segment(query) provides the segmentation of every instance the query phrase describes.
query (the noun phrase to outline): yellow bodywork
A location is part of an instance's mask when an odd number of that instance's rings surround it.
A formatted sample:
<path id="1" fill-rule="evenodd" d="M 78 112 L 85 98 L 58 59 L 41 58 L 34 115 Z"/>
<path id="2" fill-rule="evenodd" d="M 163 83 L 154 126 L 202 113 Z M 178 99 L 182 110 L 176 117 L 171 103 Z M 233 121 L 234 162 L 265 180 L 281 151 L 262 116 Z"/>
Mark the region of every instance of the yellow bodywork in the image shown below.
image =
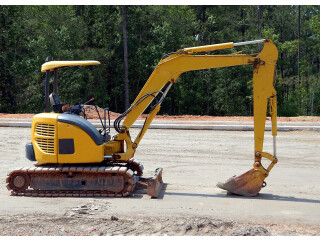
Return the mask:
<path id="1" fill-rule="evenodd" d="M 73 163 L 95 163 L 103 161 L 104 157 L 104 145 L 97 145 L 87 133 L 77 126 L 68 123 L 58 122 L 58 116 L 61 114 L 53 113 L 42 113 L 34 116 L 32 122 L 32 141 L 36 158 L 38 165 L 50 163 L 60 164 Z M 61 154 L 59 150 L 59 141 L 64 139 L 72 139 L 74 144 L 74 149 L 73 153 Z"/>
<path id="2" fill-rule="evenodd" d="M 35 157 L 38 163 L 38 164 L 53 163 L 58 163 L 57 156 L 58 151 L 57 140 L 58 139 L 57 132 L 57 122 L 58 114 L 54 113 L 42 113 L 34 116 L 32 120 L 31 138 L 33 145 L 34 149 Z"/>
<path id="3" fill-rule="evenodd" d="M 74 139 L 74 154 L 58 154 L 58 163 L 92 163 L 101 162 L 104 158 L 104 150 L 103 145 L 97 145 L 87 133 L 77 126 L 70 124 L 66 123 L 58 122 L 58 133 L 59 139 L 70 139 L 70 138 Z"/>
<path id="4" fill-rule="evenodd" d="M 98 65 L 101 63 L 98 61 L 91 60 L 87 60 L 85 61 L 51 61 L 43 64 L 41 70 L 41 72 L 45 72 L 49 70 L 49 71 L 53 71 L 56 69 L 57 69 L 65 67 L 80 66 Z"/>

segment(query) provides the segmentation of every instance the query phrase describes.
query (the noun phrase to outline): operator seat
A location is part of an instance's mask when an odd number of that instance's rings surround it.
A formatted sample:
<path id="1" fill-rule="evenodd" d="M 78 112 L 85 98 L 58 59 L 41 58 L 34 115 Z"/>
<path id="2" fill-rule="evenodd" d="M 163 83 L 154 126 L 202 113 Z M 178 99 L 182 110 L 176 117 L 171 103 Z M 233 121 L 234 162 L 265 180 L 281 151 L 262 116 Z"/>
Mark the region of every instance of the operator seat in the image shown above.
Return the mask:
<path id="1" fill-rule="evenodd" d="M 53 112 L 56 113 L 63 113 L 62 109 L 63 108 L 61 107 L 65 105 L 65 103 L 61 103 L 59 99 L 59 98 L 56 93 L 55 94 L 54 92 L 49 95 L 50 102 L 52 106 Z"/>

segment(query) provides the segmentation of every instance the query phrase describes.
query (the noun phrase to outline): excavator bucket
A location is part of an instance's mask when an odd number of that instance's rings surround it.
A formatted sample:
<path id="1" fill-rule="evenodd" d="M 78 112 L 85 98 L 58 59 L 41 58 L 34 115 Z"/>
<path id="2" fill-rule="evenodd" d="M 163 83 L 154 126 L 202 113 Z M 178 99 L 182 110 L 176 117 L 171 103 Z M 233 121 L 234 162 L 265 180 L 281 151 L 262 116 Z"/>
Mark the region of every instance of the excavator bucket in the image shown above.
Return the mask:
<path id="1" fill-rule="evenodd" d="M 258 195 L 262 187 L 266 186 L 265 185 L 264 179 L 266 178 L 265 174 L 258 170 L 254 168 L 250 170 L 239 176 L 235 176 L 230 178 L 225 182 L 223 183 L 219 182 L 216 186 L 227 191 L 238 195 L 247 196 L 254 196 Z"/>

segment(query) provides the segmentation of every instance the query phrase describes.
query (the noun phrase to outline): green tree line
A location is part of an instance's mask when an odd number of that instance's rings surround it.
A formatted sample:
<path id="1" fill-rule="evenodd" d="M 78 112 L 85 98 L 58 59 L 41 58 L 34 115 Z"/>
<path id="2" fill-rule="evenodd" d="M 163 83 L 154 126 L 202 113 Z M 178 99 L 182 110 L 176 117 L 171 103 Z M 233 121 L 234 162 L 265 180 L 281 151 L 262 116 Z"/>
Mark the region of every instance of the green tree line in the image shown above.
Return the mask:
<path id="1" fill-rule="evenodd" d="M 128 57 L 129 103 L 133 101 L 160 60 L 165 54 L 187 47 L 228 42 L 239 42 L 270 37 L 279 49 L 276 88 L 278 95 L 278 116 L 320 115 L 320 61 L 320 6 L 126 6 L 126 33 Z M 0 24 L 1 28 L 0 51 L 0 113 L 36 113 L 44 110 L 44 74 L 40 72 L 41 66 L 44 62 L 54 60 L 99 60 L 102 64 L 98 66 L 67 68 L 59 71 L 59 97 L 64 102 L 72 103 L 83 102 L 94 96 L 97 105 L 110 108 L 113 112 L 123 112 L 125 108 L 123 20 L 122 6 L 0 6 Z M 252 66 L 233 67 L 190 72 L 183 74 L 168 94 L 159 114 L 179 115 L 184 114 L 207 115 L 252 115 L 253 104 L 252 99 Z M 224 53 L 232 53 L 238 51 L 249 53 L 259 52 L 261 45 L 251 45 L 240 48 L 220 51 Z"/>

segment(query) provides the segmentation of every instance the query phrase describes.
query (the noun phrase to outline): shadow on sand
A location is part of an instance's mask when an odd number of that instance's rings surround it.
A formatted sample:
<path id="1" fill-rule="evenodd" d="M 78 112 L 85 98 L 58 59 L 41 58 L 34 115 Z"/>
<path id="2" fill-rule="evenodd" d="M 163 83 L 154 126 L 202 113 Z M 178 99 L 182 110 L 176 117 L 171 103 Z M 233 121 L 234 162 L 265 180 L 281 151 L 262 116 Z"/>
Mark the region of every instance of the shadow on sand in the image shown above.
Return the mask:
<path id="1" fill-rule="evenodd" d="M 298 198 L 290 196 L 283 196 L 271 194 L 264 193 L 260 193 L 258 196 L 252 197 L 247 197 L 241 196 L 227 192 L 224 195 L 223 193 L 219 194 L 209 194 L 189 193 L 184 193 L 168 192 L 164 194 L 167 195 L 186 196 L 199 197 L 218 198 L 234 198 L 249 199 L 268 200 L 282 201 L 295 202 L 315 203 L 320 203 L 320 200 L 302 198 Z"/>

